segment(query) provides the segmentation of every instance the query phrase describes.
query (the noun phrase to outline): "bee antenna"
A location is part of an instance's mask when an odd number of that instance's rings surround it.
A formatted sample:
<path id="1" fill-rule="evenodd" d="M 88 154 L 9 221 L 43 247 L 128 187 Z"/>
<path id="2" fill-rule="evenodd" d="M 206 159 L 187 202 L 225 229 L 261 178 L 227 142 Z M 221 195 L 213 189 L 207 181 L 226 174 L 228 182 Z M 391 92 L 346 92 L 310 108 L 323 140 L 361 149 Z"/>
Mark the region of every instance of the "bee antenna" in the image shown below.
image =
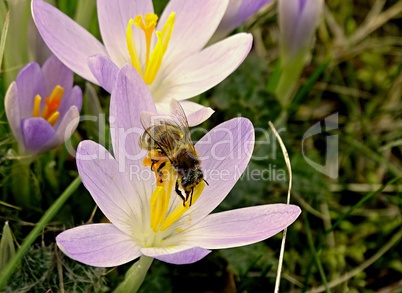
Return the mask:
<path id="1" fill-rule="evenodd" d="M 204 179 L 203 180 L 207 185 L 208 186 L 209 186 L 208 182 Z"/>

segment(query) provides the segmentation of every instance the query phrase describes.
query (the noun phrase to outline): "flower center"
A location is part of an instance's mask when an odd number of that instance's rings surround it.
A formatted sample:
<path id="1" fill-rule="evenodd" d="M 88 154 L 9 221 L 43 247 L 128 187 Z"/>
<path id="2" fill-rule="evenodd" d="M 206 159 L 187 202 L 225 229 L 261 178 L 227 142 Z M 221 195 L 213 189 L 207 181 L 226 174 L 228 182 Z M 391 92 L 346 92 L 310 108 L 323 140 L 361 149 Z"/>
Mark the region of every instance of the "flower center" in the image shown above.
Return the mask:
<path id="1" fill-rule="evenodd" d="M 129 20 L 126 30 L 126 41 L 131 60 L 132 65 L 148 85 L 154 81 L 162 63 L 163 57 L 167 49 L 170 40 L 174 25 L 175 18 L 175 14 L 173 11 L 169 16 L 162 30 L 155 32 L 157 40 L 152 50 L 151 47 L 152 37 L 156 27 L 158 19 L 158 15 L 151 13 L 146 14 L 144 20 L 141 14 L 134 18 Z M 144 32 L 146 47 L 145 64 L 143 68 L 135 45 L 135 41 L 133 37 L 133 24 Z"/>
<path id="2" fill-rule="evenodd" d="M 188 201 L 184 204 L 180 201 L 176 206 L 169 209 L 170 199 L 177 177 L 176 171 L 167 158 L 159 160 L 156 162 L 151 160 L 150 157 L 155 157 L 153 154 L 152 156 L 145 158 L 143 162 L 144 166 L 150 166 L 155 173 L 157 186 L 152 195 L 150 201 L 150 207 L 151 227 L 155 233 L 159 231 L 163 231 L 177 221 L 191 206 Z M 194 189 L 192 200 L 193 205 L 200 196 L 205 186 L 204 181 L 200 181 Z M 162 163 L 165 165 L 161 167 Z"/>
<path id="3" fill-rule="evenodd" d="M 57 85 L 53 90 L 48 98 L 45 98 L 45 105 L 42 111 L 40 111 L 42 98 L 39 94 L 35 96 L 34 100 L 34 104 L 32 113 L 32 117 L 41 117 L 48 121 L 52 126 L 56 123 L 60 115 L 58 110 L 64 93 L 63 87 Z"/>

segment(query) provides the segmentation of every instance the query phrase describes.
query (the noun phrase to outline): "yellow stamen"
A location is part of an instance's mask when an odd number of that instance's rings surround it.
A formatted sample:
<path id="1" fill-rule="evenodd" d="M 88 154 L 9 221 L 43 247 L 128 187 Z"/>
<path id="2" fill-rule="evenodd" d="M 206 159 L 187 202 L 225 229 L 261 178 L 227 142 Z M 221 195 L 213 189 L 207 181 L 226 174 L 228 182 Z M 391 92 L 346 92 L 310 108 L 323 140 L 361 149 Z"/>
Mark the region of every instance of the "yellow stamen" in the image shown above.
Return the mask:
<path id="1" fill-rule="evenodd" d="M 143 75 L 141 66 L 140 62 L 135 45 L 133 37 L 132 24 L 133 26 L 134 20 L 130 19 L 127 26 L 126 31 L 126 41 L 128 48 L 129 54 L 131 59 L 132 65 L 137 71 L 140 75 L 142 77 Z"/>
<path id="2" fill-rule="evenodd" d="M 57 121 L 58 117 L 59 119 L 60 113 L 57 111 L 53 113 L 47 120 L 53 127 L 54 125 Z"/>
<path id="3" fill-rule="evenodd" d="M 162 63 L 163 57 L 167 49 L 173 30 L 175 19 L 175 14 L 173 11 L 169 16 L 161 32 L 155 32 L 158 39 L 151 53 L 152 36 L 156 26 L 158 18 L 155 14 L 151 13 L 145 15 L 145 22 L 141 15 L 137 16 L 129 21 L 126 32 L 126 40 L 129 52 L 133 67 L 137 70 L 147 84 L 150 84 L 154 81 Z M 146 44 L 146 53 L 144 70 L 142 69 L 138 55 L 135 46 L 133 38 L 132 27 L 133 23 L 144 32 Z"/>
<path id="4" fill-rule="evenodd" d="M 164 54 L 166 51 L 173 30 L 175 17 L 175 13 L 171 13 L 162 30 L 162 32 L 156 32 L 156 34 L 158 39 L 156 44 L 153 50 L 148 64 L 147 64 L 144 76 L 144 80 L 147 84 L 151 84 L 155 79 L 161 65 Z"/>
<path id="5" fill-rule="evenodd" d="M 64 93 L 63 87 L 57 85 L 53 90 L 49 97 L 44 99 L 46 104 L 42 112 L 40 110 L 41 102 L 42 98 L 40 95 L 36 95 L 34 99 L 33 111 L 32 112 L 32 117 L 38 117 L 40 116 L 49 122 L 53 126 L 57 121 L 60 115 L 58 110 Z"/>
<path id="6" fill-rule="evenodd" d="M 162 39 L 163 49 L 163 55 L 166 51 L 173 31 L 173 30 L 175 19 L 175 14 L 173 11 L 169 16 L 167 21 L 164 26 L 162 30 L 162 35 L 163 41 Z"/>
<path id="7" fill-rule="evenodd" d="M 34 99 L 34 104 L 32 113 L 32 117 L 39 117 L 40 113 L 40 104 L 42 99 L 40 95 L 36 95 Z"/>
<path id="8" fill-rule="evenodd" d="M 161 227 L 160 228 L 161 232 L 162 231 L 169 227 L 179 219 L 190 207 L 189 203 L 188 203 L 184 206 L 181 204 L 176 207 L 166 218 L 163 222 Z M 205 182 L 201 181 L 194 189 L 193 198 L 193 204 L 197 201 L 201 194 L 205 186 Z"/>
<path id="9" fill-rule="evenodd" d="M 150 209 L 151 219 L 151 227 L 155 233 L 156 232 L 157 232 L 159 227 L 163 220 L 166 214 L 168 208 L 169 202 L 169 196 L 166 192 L 164 187 L 160 186 L 157 186 L 157 187 L 153 193 L 150 200 L 150 205 L 151 211 Z"/>

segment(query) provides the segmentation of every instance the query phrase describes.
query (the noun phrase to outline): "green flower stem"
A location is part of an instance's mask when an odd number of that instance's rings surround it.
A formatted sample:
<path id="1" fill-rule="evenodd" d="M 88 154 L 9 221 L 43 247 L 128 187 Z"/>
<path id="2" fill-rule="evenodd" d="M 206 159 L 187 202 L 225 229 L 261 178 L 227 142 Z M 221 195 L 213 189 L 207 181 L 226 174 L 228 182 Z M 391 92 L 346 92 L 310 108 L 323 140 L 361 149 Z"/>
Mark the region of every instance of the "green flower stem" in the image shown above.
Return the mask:
<path id="1" fill-rule="evenodd" d="M 30 166 L 32 162 L 32 158 L 23 158 L 25 159 L 15 160 L 13 163 L 11 171 L 12 185 L 11 189 L 15 200 L 18 205 L 24 208 L 28 208 L 33 209 L 38 205 L 37 194 L 33 187 L 33 179 L 32 181 Z"/>
<path id="2" fill-rule="evenodd" d="M 17 265 L 33 243 L 36 239 L 42 232 L 45 227 L 52 218 L 56 215 L 67 200 L 78 187 L 81 183 L 81 180 L 78 176 L 66 189 L 60 196 L 45 213 L 29 234 L 24 240 L 22 244 L 15 255 L 10 261 L 0 276 L 0 291 L 4 288 L 8 280 L 13 273 Z"/>
<path id="3" fill-rule="evenodd" d="M 282 71 L 276 87 L 275 91 L 278 101 L 281 105 L 282 109 L 286 110 L 290 105 L 292 100 L 292 96 L 295 92 L 299 81 L 300 76 L 304 67 L 304 56 L 300 56 L 299 58 L 295 58 L 291 62 L 287 62 L 291 64 L 289 64 L 282 66 Z"/>
<path id="4" fill-rule="evenodd" d="M 135 262 L 131 268 L 127 272 L 124 281 L 115 289 L 114 293 L 137 292 L 144 280 L 148 270 L 152 264 L 153 258 L 142 255 L 137 262 Z"/>

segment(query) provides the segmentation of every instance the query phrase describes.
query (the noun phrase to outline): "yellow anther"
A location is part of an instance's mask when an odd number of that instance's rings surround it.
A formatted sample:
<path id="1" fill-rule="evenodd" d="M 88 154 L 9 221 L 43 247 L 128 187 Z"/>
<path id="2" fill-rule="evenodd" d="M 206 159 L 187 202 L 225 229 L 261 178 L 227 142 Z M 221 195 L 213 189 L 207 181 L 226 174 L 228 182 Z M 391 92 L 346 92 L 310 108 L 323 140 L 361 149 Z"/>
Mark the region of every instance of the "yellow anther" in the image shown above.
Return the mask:
<path id="1" fill-rule="evenodd" d="M 133 19 L 130 19 L 127 26 L 126 31 L 126 41 L 129 53 L 131 59 L 132 65 L 137 71 L 140 75 L 141 76 L 143 76 L 142 70 L 139 57 L 138 56 L 134 41 L 133 35 L 132 26 L 134 22 Z"/>
<path id="2" fill-rule="evenodd" d="M 159 227 L 163 220 L 167 212 L 168 207 L 170 198 L 170 194 L 166 192 L 165 188 L 161 186 L 157 186 L 151 197 L 150 202 L 151 227 L 155 233 L 159 230 Z"/>
<path id="3" fill-rule="evenodd" d="M 145 19 L 143 22 L 143 17 L 139 15 L 129 21 L 126 32 L 126 40 L 129 52 L 133 67 L 137 70 L 147 84 L 150 84 L 154 81 L 162 63 L 163 57 L 167 49 L 170 40 L 174 25 L 175 18 L 175 14 L 173 11 L 169 16 L 161 32 L 156 32 L 157 40 L 152 52 L 151 51 L 152 37 L 156 27 L 158 19 L 157 14 L 150 13 L 145 15 Z M 140 60 L 134 44 L 132 29 L 133 24 L 139 28 L 144 32 L 146 44 L 146 49 L 145 64 L 144 68 L 141 67 Z"/>
<path id="4" fill-rule="evenodd" d="M 53 113 L 47 120 L 53 127 L 54 125 L 57 121 L 58 117 L 59 119 L 60 113 L 57 111 Z"/>
<path id="5" fill-rule="evenodd" d="M 163 222 L 161 227 L 160 228 L 161 232 L 162 231 L 169 227 L 179 219 L 190 207 L 190 205 L 188 201 L 185 206 L 181 204 L 176 207 L 166 218 Z M 202 193 L 203 190 L 205 186 L 205 182 L 201 181 L 194 189 L 192 204 L 194 204 L 198 199 Z"/>
<path id="6" fill-rule="evenodd" d="M 166 52 L 174 26 L 175 14 L 173 11 L 169 16 L 161 32 L 156 32 L 157 37 L 158 39 L 153 50 L 149 61 L 146 67 L 144 76 L 144 80 L 146 84 L 151 84 L 155 79 L 161 65 L 164 54 Z"/>
<path id="7" fill-rule="evenodd" d="M 173 30 L 175 19 L 175 12 L 172 12 L 169 16 L 162 30 L 162 35 L 163 41 L 162 39 L 163 49 L 163 55 L 166 51 L 173 31 Z"/>
<path id="8" fill-rule="evenodd" d="M 32 113 L 32 117 L 39 117 L 40 113 L 40 104 L 42 99 L 40 95 L 36 95 L 34 99 L 34 104 Z"/>
<path id="9" fill-rule="evenodd" d="M 49 122 L 53 126 L 57 121 L 60 115 L 58 110 L 64 93 L 63 87 L 57 85 L 53 90 L 49 97 L 44 99 L 46 104 L 42 112 L 40 111 L 41 101 L 42 99 L 40 95 L 36 95 L 34 99 L 33 111 L 32 112 L 32 117 L 38 117 L 40 116 Z"/>

